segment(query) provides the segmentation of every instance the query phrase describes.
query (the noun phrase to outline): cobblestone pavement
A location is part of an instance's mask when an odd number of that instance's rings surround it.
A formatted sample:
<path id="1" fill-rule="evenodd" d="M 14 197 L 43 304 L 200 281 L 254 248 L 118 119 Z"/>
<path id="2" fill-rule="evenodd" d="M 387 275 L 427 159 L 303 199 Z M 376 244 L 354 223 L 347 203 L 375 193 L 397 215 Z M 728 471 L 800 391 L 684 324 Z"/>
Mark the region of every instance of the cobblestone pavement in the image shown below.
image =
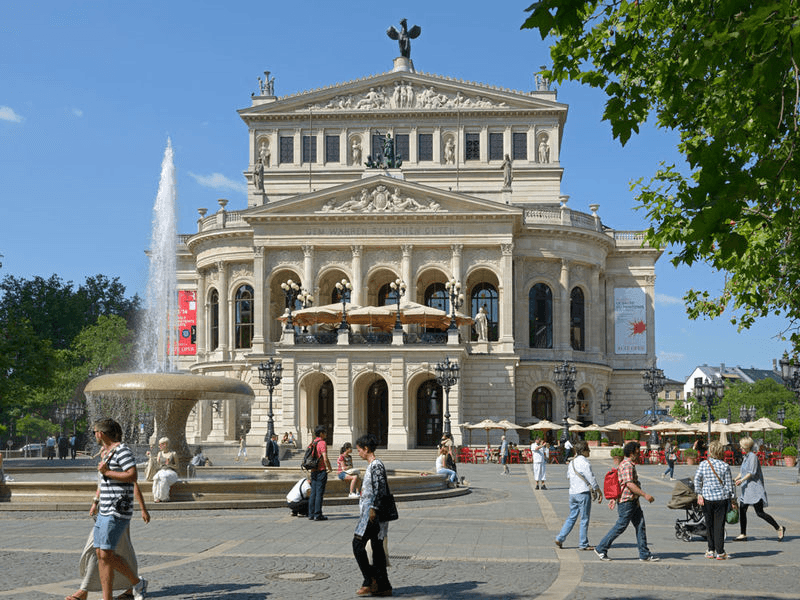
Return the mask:
<path id="1" fill-rule="evenodd" d="M 644 507 L 650 548 L 662 561 L 652 564 L 638 562 L 633 529 L 626 530 L 609 552 L 613 562 L 600 562 L 593 552 L 577 551 L 577 525 L 560 550 L 552 542 L 568 511 L 565 466 L 548 465 L 548 490 L 533 490 L 530 468 L 513 464 L 510 476 L 501 475 L 498 464 L 459 465 L 474 490 L 469 495 L 441 500 L 400 503 L 400 519 L 390 525 L 390 577 L 396 597 L 421 599 L 607 599 L 698 600 L 712 598 L 800 599 L 796 569 L 800 555 L 800 521 L 796 515 L 800 494 L 793 468 L 765 468 L 770 505 L 767 511 L 789 530 L 783 543 L 777 543 L 774 531 L 749 511 L 748 542 L 732 542 L 739 525 L 728 528 L 729 561 L 704 560 L 705 541 L 678 541 L 674 534 L 674 521 L 685 513 L 666 509 L 673 484 L 660 478 L 663 466 L 642 466 L 639 473 L 645 490 L 657 497 L 655 503 Z M 148 598 L 175 599 L 289 600 L 354 598 L 361 579 L 350 549 L 356 514 L 355 506 L 330 506 L 325 511 L 331 520 L 319 523 L 291 517 L 286 509 L 189 511 L 158 511 L 149 525 L 134 519 L 131 532 L 142 575 L 150 581 Z M 77 589 L 79 554 L 92 523 L 86 512 L 0 512 L 0 598 L 19 600 L 57 600 Z M 590 543 L 597 543 L 615 521 L 616 512 L 594 504 L 590 529 Z M 594 471 L 599 480 L 611 464 L 594 460 Z M 678 466 L 678 476 L 693 476 L 694 467 Z M 403 468 L 431 469 L 429 464 L 403 463 Z"/>

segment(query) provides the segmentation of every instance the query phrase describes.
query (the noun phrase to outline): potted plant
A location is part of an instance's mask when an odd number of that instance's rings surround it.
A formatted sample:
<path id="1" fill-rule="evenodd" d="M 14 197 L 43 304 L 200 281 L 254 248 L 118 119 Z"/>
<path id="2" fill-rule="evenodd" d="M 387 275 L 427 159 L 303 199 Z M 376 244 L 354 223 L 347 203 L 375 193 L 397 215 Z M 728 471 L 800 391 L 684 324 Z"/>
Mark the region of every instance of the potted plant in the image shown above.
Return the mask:
<path id="1" fill-rule="evenodd" d="M 698 452 L 693 448 L 686 448 L 683 452 L 683 456 L 685 457 L 687 465 L 697 465 L 697 460 Z"/>
<path id="2" fill-rule="evenodd" d="M 624 435 L 624 439 L 627 441 L 634 440 L 638 441 L 639 439 L 639 432 L 637 431 L 625 431 Z"/>
<path id="3" fill-rule="evenodd" d="M 586 440 L 589 446 L 598 446 L 600 438 L 600 431 L 587 431 L 584 435 L 584 439 Z"/>
<path id="4" fill-rule="evenodd" d="M 610 455 L 614 464 L 614 465 L 618 465 L 623 459 L 624 455 L 623 448 L 619 447 L 613 447 L 610 451 Z"/>
<path id="5" fill-rule="evenodd" d="M 796 465 L 797 455 L 797 450 L 794 446 L 790 446 L 783 448 L 782 453 L 786 467 L 793 467 Z"/>

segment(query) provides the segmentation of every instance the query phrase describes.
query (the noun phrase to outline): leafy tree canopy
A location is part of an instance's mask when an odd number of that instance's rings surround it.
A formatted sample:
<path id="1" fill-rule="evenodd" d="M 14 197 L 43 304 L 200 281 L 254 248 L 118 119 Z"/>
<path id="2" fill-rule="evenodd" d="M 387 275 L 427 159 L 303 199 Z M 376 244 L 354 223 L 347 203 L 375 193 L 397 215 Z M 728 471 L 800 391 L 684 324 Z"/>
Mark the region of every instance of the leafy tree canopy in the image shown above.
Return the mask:
<path id="1" fill-rule="evenodd" d="M 689 168 L 688 175 L 664 163 L 650 181 L 638 180 L 638 202 L 649 218 L 648 242 L 657 247 L 671 246 L 674 265 L 704 261 L 726 274 L 723 290 L 691 290 L 685 297 L 688 315 L 717 317 L 730 308 L 731 322 L 748 329 L 757 318 L 772 314 L 787 316 L 795 353 L 800 349 L 800 207 L 800 156 L 798 152 L 800 107 L 800 15 L 797 0 L 540 0 L 526 9 L 531 14 L 521 27 L 537 29 L 543 38 L 552 37 L 552 69 L 544 74 L 554 81 L 574 80 L 602 90 L 608 97 L 603 118 L 611 123 L 613 135 L 624 145 L 648 118 L 658 127 L 679 132 L 679 148 Z"/>

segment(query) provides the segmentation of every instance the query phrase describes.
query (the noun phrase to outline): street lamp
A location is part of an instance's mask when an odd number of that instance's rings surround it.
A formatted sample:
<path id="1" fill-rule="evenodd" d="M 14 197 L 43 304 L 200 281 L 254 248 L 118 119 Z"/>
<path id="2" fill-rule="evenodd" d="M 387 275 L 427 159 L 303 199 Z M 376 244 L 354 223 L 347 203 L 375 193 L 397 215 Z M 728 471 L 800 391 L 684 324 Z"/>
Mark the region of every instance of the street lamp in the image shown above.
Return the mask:
<path id="1" fill-rule="evenodd" d="M 740 408 L 740 419 L 742 423 L 746 423 L 750 421 L 755 420 L 756 414 L 756 407 L 752 405 L 748 408 L 743 405 Z"/>
<path id="2" fill-rule="evenodd" d="M 286 322 L 285 331 L 292 331 L 294 327 L 292 319 L 292 312 L 297 298 L 300 292 L 300 287 L 297 283 L 290 279 L 286 282 L 282 283 L 280 287 L 284 292 L 286 301 L 286 305 L 288 309 L 288 317 Z"/>
<path id="3" fill-rule="evenodd" d="M 298 297 L 304 309 L 311 306 L 314 300 L 313 295 L 308 292 L 308 290 L 303 289 L 300 293 Z M 307 333 L 308 328 L 306 324 L 303 329 L 303 333 Z"/>
<path id="4" fill-rule="evenodd" d="M 459 366 L 457 362 L 450 362 L 447 356 L 445 360 L 440 362 L 435 365 L 436 381 L 445 390 L 445 408 L 443 432 L 451 435 L 451 430 L 449 406 L 449 393 L 451 388 L 457 383 L 459 376 Z"/>
<path id="5" fill-rule="evenodd" d="M 274 433 L 273 406 L 273 393 L 276 386 L 280 383 L 282 376 L 282 364 L 275 361 L 271 356 L 266 363 L 262 362 L 258 368 L 260 382 L 268 388 L 269 394 L 268 425 L 268 430 L 267 435 L 269 441 Z"/>
<path id="6" fill-rule="evenodd" d="M 402 330 L 402 325 L 400 317 L 400 308 L 401 298 L 406 294 L 406 284 L 399 278 L 390 283 L 390 288 L 396 293 L 397 305 L 396 319 L 394 327 L 395 331 Z"/>
<path id="7" fill-rule="evenodd" d="M 707 425 L 708 429 L 707 436 L 707 443 L 710 444 L 711 440 L 712 407 L 720 403 L 724 395 L 724 384 L 720 381 L 709 382 L 701 377 L 694 378 L 694 395 L 700 405 L 707 407 L 708 415 Z"/>
<path id="8" fill-rule="evenodd" d="M 647 370 L 642 372 L 643 384 L 644 390 L 650 395 L 652 404 L 651 425 L 656 425 L 658 421 L 657 410 L 657 396 L 665 388 L 665 378 L 663 370 L 657 368 L 654 363 L 652 367 Z M 656 445 L 657 441 L 656 432 L 651 430 L 651 444 Z"/>
<path id="9" fill-rule="evenodd" d="M 80 402 L 71 401 L 65 406 L 64 410 L 65 414 L 68 419 L 72 420 L 73 426 L 73 436 L 77 435 L 76 434 L 76 423 L 77 419 L 83 415 L 85 411 L 84 406 Z"/>
<path id="10" fill-rule="evenodd" d="M 464 302 L 464 296 L 461 292 L 461 283 L 454 279 L 451 279 L 444 285 L 449 295 L 451 314 L 451 319 L 449 329 L 453 330 L 457 329 L 456 318 L 456 310 L 462 306 Z"/>
<path id="11" fill-rule="evenodd" d="M 800 368 L 793 358 L 790 360 L 786 355 L 779 361 L 781 368 L 781 373 L 785 387 L 794 393 L 796 401 L 800 404 Z M 798 461 L 798 473 L 796 483 L 800 483 L 800 461 Z M 798 435 L 797 443 L 798 453 L 800 455 L 800 435 Z"/>
<path id="12" fill-rule="evenodd" d="M 604 401 L 601 401 L 599 407 L 602 415 L 610 409 L 611 405 L 612 392 L 607 388 L 604 395 Z"/>
<path id="13" fill-rule="evenodd" d="M 564 406 L 563 425 L 562 442 L 566 442 L 569 437 L 569 432 L 568 413 L 575 405 L 575 401 L 574 397 L 570 397 L 570 392 L 574 390 L 574 386 L 577 370 L 575 366 L 564 360 L 562 365 L 556 365 L 554 368 L 554 380 L 564 395 Z"/>
<path id="14" fill-rule="evenodd" d="M 342 305 L 342 320 L 339 327 L 339 331 L 347 331 L 349 327 L 346 318 L 346 303 L 352 289 L 352 285 L 346 279 L 342 279 L 341 282 L 338 282 L 334 285 L 339 292 Z"/>
<path id="15" fill-rule="evenodd" d="M 777 411 L 777 417 L 782 427 L 785 417 L 785 409 L 782 404 Z M 783 429 L 781 429 L 780 436 L 780 449 L 782 453 L 784 444 L 783 433 Z"/>

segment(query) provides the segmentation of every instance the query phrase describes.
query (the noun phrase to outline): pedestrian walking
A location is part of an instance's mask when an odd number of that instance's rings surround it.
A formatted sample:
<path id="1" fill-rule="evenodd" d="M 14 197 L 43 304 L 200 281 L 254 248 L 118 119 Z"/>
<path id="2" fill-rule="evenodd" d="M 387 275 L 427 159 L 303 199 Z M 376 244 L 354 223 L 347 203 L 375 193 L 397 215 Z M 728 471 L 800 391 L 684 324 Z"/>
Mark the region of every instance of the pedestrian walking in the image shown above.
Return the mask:
<path id="1" fill-rule="evenodd" d="M 138 480 L 135 457 L 129 447 L 120 441 L 122 433 L 121 425 L 112 419 L 101 419 L 94 423 L 93 428 L 96 440 L 102 446 L 101 459 L 97 469 L 101 477 L 99 496 L 95 497 L 94 503 L 99 505 L 98 514 L 94 530 L 94 545 L 97 555 L 103 600 L 113 600 L 113 585 L 114 571 L 118 571 L 131 581 L 135 600 L 143 600 L 148 582 L 132 571 L 129 566 L 115 551 L 124 531 L 129 527 L 133 509 L 133 496 L 134 482 Z"/>
<path id="2" fill-rule="evenodd" d="M 764 511 L 764 507 L 769 506 L 761 467 L 756 454 L 752 451 L 754 443 L 753 439 L 749 437 L 744 437 L 739 440 L 740 447 L 744 456 L 739 473 L 734 482 L 736 486 L 741 486 L 741 493 L 739 501 L 740 515 L 739 513 L 740 535 L 736 537 L 734 541 L 747 541 L 747 510 L 750 506 L 754 507 L 756 515 L 769 524 L 778 532 L 778 542 L 783 541 L 786 529 L 785 525 L 780 527 L 773 517 Z"/>
<path id="3" fill-rule="evenodd" d="M 633 524 L 636 532 L 639 560 L 645 562 L 655 562 L 660 559 L 652 554 L 648 548 L 647 541 L 644 514 L 640 505 L 641 496 L 651 504 L 655 498 L 641 489 L 635 465 L 640 453 L 640 447 L 638 441 L 629 441 L 623 448 L 624 457 L 618 468 L 618 476 L 622 492 L 618 501 L 611 499 L 608 507 L 613 510 L 616 506 L 618 514 L 618 519 L 611 529 L 596 547 L 595 552 L 602 561 L 609 561 L 608 551 L 612 544 L 625 530 L 629 524 Z"/>
<path id="4" fill-rule="evenodd" d="M 698 504 L 702 507 L 707 531 L 707 550 L 704 557 L 711 559 L 726 560 L 728 556 L 724 549 L 725 535 L 726 514 L 730 503 L 735 501 L 733 482 L 729 466 L 722 460 L 724 455 L 724 448 L 720 442 L 715 440 L 708 445 L 708 458 L 699 464 L 694 479 L 694 485 Z"/>
<path id="5" fill-rule="evenodd" d="M 327 432 L 324 425 L 318 425 L 315 429 L 315 438 L 311 444 L 314 445 L 314 456 L 318 457 L 318 465 L 316 470 L 311 471 L 311 491 L 309 501 L 309 512 L 308 519 L 314 521 L 324 521 L 328 519 L 322 512 L 322 506 L 324 494 L 327 482 L 327 477 L 328 473 L 331 469 L 331 465 L 327 455 L 327 443 L 326 445 Z"/>
<path id="6" fill-rule="evenodd" d="M 280 467 L 280 448 L 277 441 L 278 437 L 274 432 L 271 437 L 267 440 L 266 455 L 266 464 L 263 466 Z"/>
<path id="7" fill-rule="evenodd" d="M 598 503 L 602 502 L 603 496 L 588 459 L 590 451 L 587 441 L 578 441 L 574 446 L 575 458 L 569 462 L 567 469 L 567 477 L 569 481 L 569 504 L 570 512 L 555 540 L 555 544 L 560 548 L 574 526 L 576 520 L 580 515 L 579 542 L 579 550 L 587 551 L 594 550 L 593 546 L 589 545 L 588 534 L 592 500 L 597 499 Z"/>
<path id="8" fill-rule="evenodd" d="M 362 585 L 355 593 L 359 596 L 392 596 L 392 588 L 387 575 L 384 542 L 388 532 L 388 522 L 380 522 L 378 515 L 378 508 L 382 497 L 389 494 L 388 482 L 385 466 L 375 455 L 378 440 L 373 434 L 366 434 L 355 441 L 359 457 L 368 462 L 363 481 L 359 505 L 360 513 L 352 544 L 354 556 L 362 574 Z M 366 548 L 367 543 L 371 545 L 373 561 L 370 565 Z"/>
<path id="9" fill-rule="evenodd" d="M 501 436 L 501 443 L 499 451 L 499 459 L 503 467 L 502 474 L 510 474 L 509 466 L 509 460 L 510 454 L 509 445 L 505 435 Z"/>
<path id="10" fill-rule="evenodd" d="M 245 462 L 247 462 L 247 457 L 246 436 L 242 434 L 240 441 L 240 443 L 237 455 L 234 460 L 238 462 L 242 456 Z"/>
<path id="11" fill-rule="evenodd" d="M 664 448 L 664 454 L 667 465 L 666 471 L 662 474 L 662 478 L 666 478 L 667 475 L 669 475 L 670 482 L 674 480 L 674 470 L 677 457 L 675 450 L 672 445 L 668 440 Z"/>
<path id="12" fill-rule="evenodd" d="M 546 463 L 549 456 L 549 444 L 540 438 L 536 438 L 531 444 L 531 448 L 533 468 L 533 476 L 536 483 L 535 489 L 547 490 L 545 483 L 546 477 Z"/>

